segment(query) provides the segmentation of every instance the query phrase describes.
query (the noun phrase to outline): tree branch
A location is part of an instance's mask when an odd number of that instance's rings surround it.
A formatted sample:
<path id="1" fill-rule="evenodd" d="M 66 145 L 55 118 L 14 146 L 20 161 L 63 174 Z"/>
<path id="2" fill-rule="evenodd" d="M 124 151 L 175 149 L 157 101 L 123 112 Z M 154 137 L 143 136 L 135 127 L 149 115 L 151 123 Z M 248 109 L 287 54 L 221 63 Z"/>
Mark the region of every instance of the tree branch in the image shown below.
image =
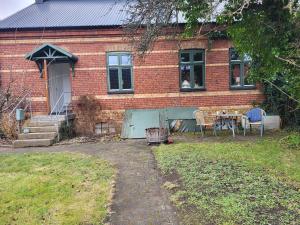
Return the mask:
<path id="1" fill-rule="evenodd" d="M 286 59 L 279 56 L 275 56 L 276 58 L 282 61 L 294 66 L 298 69 L 300 69 L 300 65 L 299 65 L 294 61 L 290 59 Z"/>

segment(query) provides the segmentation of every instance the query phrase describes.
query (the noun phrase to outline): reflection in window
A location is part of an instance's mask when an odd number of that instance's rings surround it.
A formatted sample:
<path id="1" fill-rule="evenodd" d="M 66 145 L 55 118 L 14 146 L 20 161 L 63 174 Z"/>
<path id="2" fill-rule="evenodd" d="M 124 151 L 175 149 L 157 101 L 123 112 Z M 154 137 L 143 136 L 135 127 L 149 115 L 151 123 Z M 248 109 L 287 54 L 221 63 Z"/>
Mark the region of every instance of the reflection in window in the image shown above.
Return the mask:
<path id="1" fill-rule="evenodd" d="M 122 89 L 130 89 L 132 88 L 131 83 L 131 68 L 123 68 L 122 71 Z"/>
<path id="2" fill-rule="evenodd" d="M 244 83 L 245 87 L 247 85 L 251 85 L 249 86 L 253 85 L 253 84 L 249 78 L 248 74 L 249 76 L 250 63 L 244 63 Z"/>
<path id="3" fill-rule="evenodd" d="M 181 76 L 182 88 L 191 88 L 190 81 L 190 65 L 182 65 L 181 68 Z"/>
<path id="4" fill-rule="evenodd" d="M 121 55 L 121 65 L 131 65 L 131 55 Z"/>
<path id="5" fill-rule="evenodd" d="M 241 57 L 238 54 L 232 47 L 230 50 L 230 84 L 232 88 L 239 87 L 254 87 L 254 84 L 250 81 L 248 77 L 248 73 L 250 68 L 252 59 L 249 55 L 245 55 Z"/>
<path id="6" fill-rule="evenodd" d="M 194 65 L 194 82 L 195 80 L 194 88 L 200 88 L 204 86 L 204 82 L 203 84 L 204 78 L 204 72 L 203 74 L 204 69 L 204 65 Z"/>
<path id="7" fill-rule="evenodd" d="M 133 90 L 132 83 L 132 59 L 131 54 L 127 53 L 108 53 L 108 78 L 109 88 L 108 86 L 109 91 L 114 92 L 131 91 Z"/>
<path id="8" fill-rule="evenodd" d="M 195 52 L 194 55 L 194 61 L 203 61 L 203 53 L 201 52 Z"/>
<path id="9" fill-rule="evenodd" d="M 235 85 L 240 86 L 241 78 L 240 76 L 241 74 L 240 64 L 231 64 L 231 85 Z"/>
<path id="10" fill-rule="evenodd" d="M 182 53 L 181 56 L 181 62 L 189 62 L 190 60 L 190 54 L 188 53 Z"/>
<path id="11" fill-rule="evenodd" d="M 108 57 L 109 65 L 118 65 L 118 56 L 112 55 Z"/>
<path id="12" fill-rule="evenodd" d="M 180 73 L 181 89 L 184 90 L 195 90 L 199 89 L 204 88 L 205 72 L 204 51 L 205 50 L 199 50 L 192 49 L 194 50 L 185 50 L 180 53 Z"/>
<path id="13" fill-rule="evenodd" d="M 118 73 L 118 69 L 110 68 L 109 71 L 110 88 L 110 89 L 114 90 L 118 90 L 119 88 L 119 82 Z"/>

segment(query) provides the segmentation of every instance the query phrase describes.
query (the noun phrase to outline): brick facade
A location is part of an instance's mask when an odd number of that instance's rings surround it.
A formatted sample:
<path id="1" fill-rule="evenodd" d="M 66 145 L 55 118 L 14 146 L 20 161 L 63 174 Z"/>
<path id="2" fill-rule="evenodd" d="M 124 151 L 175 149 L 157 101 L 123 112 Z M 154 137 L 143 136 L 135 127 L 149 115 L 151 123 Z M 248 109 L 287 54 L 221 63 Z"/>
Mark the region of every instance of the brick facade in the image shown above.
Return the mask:
<path id="1" fill-rule="evenodd" d="M 50 43 L 58 46 L 78 56 L 79 60 L 75 65 L 75 77 L 70 76 L 73 102 L 81 95 L 94 95 L 98 100 L 102 110 L 107 112 L 111 111 L 122 112 L 127 109 L 159 108 L 168 107 L 221 107 L 219 108 L 249 106 L 254 102 L 261 102 L 264 97 L 259 89 L 251 90 L 230 90 L 229 83 L 229 50 L 231 43 L 227 40 L 215 40 L 209 48 L 207 39 L 193 40 L 175 41 L 163 39 L 159 39 L 151 52 L 142 59 L 135 55 L 133 62 L 134 94 L 108 94 L 106 62 L 106 52 L 113 51 L 131 51 L 131 45 L 122 36 L 120 29 L 92 29 L 88 30 L 72 30 L 66 31 L 58 30 L 44 31 L 46 32 L 35 31 L 0 32 L 0 74 L 2 87 L 7 85 L 12 78 L 18 80 L 14 83 L 16 95 L 24 87 L 32 91 L 33 109 L 35 113 L 46 113 L 45 80 L 39 78 L 39 73 L 35 63 L 24 59 L 24 55 L 44 43 Z M 200 48 L 205 49 L 206 78 L 205 85 L 206 90 L 195 92 L 180 92 L 179 77 L 179 49 Z M 113 119 L 109 113 L 102 113 L 103 117 Z M 119 112 L 117 121 L 121 118 Z"/>

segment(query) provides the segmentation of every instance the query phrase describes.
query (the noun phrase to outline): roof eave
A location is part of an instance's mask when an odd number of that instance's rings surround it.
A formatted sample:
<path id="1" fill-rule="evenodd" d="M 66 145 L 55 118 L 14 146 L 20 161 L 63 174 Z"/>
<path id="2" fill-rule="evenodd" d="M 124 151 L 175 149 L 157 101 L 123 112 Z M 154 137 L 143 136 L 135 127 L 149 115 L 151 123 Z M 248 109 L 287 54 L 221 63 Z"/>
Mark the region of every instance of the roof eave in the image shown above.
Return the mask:
<path id="1" fill-rule="evenodd" d="M 74 29 L 79 30 L 90 29 L 113 28 L 119 28 L 123 26 L 124 25 L 96 25 L 92 26 L 69 26 L 51 27 L 27 27 L 9 28 L 1 28 L 0 26 L 0 33 L 1 31 L 5 32 L 9 32 L 14 31 L 14 32 L 19 31 L 35 31 L 52 30 L 57 30 Z"/>
<path id="2" fill-rule="evenodd" d="M 53 45 L 49 43 L 46 43 L 38 47 L 31 52 L 26 54 L 25 57 L 25 59 L 34 61 L 39 60 L 41 60 L 41 57 L 37 57 L 37 59 L 34 55 L 39 52 L 45 48 L 49 47 L 50 48 L 61 53 L 61 54 L 74 63 L 78 61 L 78 57 L 75 55 L 57 46 Z"/>

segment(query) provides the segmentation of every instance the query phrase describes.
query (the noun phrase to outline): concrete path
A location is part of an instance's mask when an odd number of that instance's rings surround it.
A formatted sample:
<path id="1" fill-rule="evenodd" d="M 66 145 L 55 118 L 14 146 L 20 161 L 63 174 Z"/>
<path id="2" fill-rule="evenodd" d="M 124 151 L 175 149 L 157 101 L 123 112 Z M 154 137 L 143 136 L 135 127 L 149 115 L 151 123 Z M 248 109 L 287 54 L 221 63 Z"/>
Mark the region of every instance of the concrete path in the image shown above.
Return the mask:
<path id="1" fill-rule="evenodd" d="M 0 149 L 0 153 L 19 152 L 59 152 L 64 151 L 79 152 L 101 157 L 109 161 L 116 166 L 119 172 L 116 187 L 116 193 L 112 207 L 113 213 L 111 217 L 111 224 L 116 225 L 175 225 L 179 224 L 176 214 L 170 203 L 166 192 L 161 188 L 162 182 L 156 166 L 155 160 L 150 148 L 146 144 L 143 139 L 138 141 L 127 141 L 112 143 L 83 144 L 79 145 L 56 146 L 45 148 L 28 148 L 12 150 L 10 149 Z"/>

